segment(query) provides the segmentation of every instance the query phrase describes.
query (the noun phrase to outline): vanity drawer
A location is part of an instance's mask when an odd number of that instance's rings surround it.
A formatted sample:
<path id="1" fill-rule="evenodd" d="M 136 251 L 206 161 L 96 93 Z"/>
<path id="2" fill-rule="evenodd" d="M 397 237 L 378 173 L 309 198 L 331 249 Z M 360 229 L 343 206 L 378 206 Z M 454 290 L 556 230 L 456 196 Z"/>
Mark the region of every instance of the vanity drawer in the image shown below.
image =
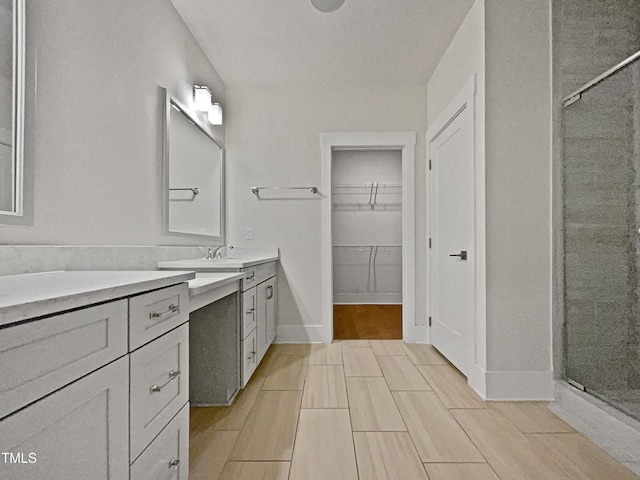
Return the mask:
<path id="1" fill-rule="evenodd" d="M 243 339 L 256 327 L 257 321 L 257 292 L 255 288 L 249 290 L 242 293 L 242 309 L 243 327 L 241 337 Z"/>
<path id="2" fill-rule="evenodd" d="M 130 459 L 132 463 L 150 442 L 188 401 L 189 387 L 189 351 L 188 347 L 189 339 L 188 323 L 157 339 L 131 354 L 130 375 Z"/>
<path id="3" fill-rule="evenodd" d="M 248 289 L 257 284 L 257 266 L 249 267 L 240 270 L 245 274 L 245 278 L 242 281 L 242 290 L 244 291 Z"/>
<path id="4" fill-rule="evenodd" d="M 180 411 L 143 452 L 130 468 L 130 480 L 187 480 L 189 469 L 189 405 L 187 404 Z"/>
<path id="5" fill-rule="evenodd" d="M 241 351 L 242 359 L 242 387 L 245 387 L 257 366 L 257 333 L 255 329 L 242 341 L 242 353 Z"/>
<path id="6" fill-rule="evenodd" d="M 3 329 L 0 338 L 0 419 L 22 407 L 95 370 L 127 353 L 127 300 L 121 300 L 53 316 L 39 320 Z"/>
<path id="7" fill-rule="evenodd" d="M 187 321 L 189 308 L 188 283 L 184 283 L 144 294 L 129 299 L 130 318 L 129 325 L 129 349 L 132 351 L 157 337 Z"/>
<path id="8" fill-rule="evenodd" d="M 276 275 L 276 262 L 274 261 L 257 265 L 256 278 L 256 283 L 260 283 Z"/>

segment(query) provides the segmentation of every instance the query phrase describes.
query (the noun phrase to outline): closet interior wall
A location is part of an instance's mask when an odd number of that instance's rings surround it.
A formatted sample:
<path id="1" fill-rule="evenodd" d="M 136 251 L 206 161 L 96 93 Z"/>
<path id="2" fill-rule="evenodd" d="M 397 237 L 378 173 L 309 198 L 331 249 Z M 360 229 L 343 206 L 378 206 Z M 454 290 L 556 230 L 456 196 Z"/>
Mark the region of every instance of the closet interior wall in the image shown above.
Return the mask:
<path id="1" fill-rule="evenodd" d="M 400 150 L 338 150 L 333 153 L 332 174 L 332 196 L 333 284 L 334 304 L 402 304 L 402 155 Z"/>

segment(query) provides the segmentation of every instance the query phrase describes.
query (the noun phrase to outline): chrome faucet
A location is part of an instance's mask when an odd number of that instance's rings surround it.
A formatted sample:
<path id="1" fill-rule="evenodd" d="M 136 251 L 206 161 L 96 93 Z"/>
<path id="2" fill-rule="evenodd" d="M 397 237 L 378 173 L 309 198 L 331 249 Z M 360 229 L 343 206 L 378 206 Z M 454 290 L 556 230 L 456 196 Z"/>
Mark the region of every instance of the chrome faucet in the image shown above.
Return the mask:
<path id="1" fill-rule="evenodd" d="M 209 247 L 207 250 L 207 255 L 206 259 L 210 261 L 214 259 L 220 259 L 221 257 L 221 249 L 227 247 L 228 249 L 232 249 L 235 248 L 231 245 L 222 245 L 213 249 Z"/>

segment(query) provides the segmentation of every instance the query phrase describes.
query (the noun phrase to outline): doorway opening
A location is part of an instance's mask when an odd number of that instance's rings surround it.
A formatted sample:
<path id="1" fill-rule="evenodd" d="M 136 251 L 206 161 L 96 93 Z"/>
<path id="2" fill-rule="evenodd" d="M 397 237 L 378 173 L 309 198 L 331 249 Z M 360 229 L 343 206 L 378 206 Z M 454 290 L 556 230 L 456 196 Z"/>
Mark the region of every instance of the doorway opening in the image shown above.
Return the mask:
<path id="1" fill-rule="evenodd" d="M 426 325 L 416 325 L 415 310 L 415 214 L 414 173 L 416 132 L 364 132 L 346 133 L 326 133 L 321 135 L 322 159 L 322 236 L 321 241 L 323 342 L 330 343 L 334 338 L 334 322 L 336 327 L 336 338 L 401 338 L 407 342 L 426 342 Z"/>
<path id="2" fill-rule="evenodd" d="M 345 149 L 334 152 L 332 158 L 332 188 L 333 298 L 333 339 L 402 339 L 402 155 L 400 150 L 351 150 Z"/>

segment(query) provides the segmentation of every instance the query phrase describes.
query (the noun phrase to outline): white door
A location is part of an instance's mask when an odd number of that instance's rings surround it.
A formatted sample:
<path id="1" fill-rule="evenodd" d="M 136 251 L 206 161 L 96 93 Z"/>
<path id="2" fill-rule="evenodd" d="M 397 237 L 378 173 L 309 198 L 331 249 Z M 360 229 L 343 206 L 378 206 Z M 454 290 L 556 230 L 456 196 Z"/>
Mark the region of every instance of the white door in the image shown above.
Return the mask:
<path id="1" fill-rule="evenodd" d="M 429 140 L 429 151 L 431 163 L 431 247 L 430 251 L 431 317 L 431 342 L 444 356 L 464 374 L 468 376 L 473 361 L 474 313 L 474 146 L 473 112 L 467 103 L 444 123 L 444 127 Z"/>

